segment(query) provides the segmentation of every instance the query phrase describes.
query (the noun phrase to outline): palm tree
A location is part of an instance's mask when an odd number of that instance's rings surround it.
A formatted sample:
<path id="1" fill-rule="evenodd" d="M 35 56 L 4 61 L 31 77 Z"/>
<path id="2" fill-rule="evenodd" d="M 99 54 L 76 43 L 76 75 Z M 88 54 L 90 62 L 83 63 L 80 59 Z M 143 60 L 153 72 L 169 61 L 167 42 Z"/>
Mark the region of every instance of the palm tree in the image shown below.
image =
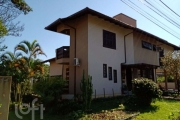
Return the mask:
<path id="1" fill-rule="evenodd" d="M 21 59 L 22 55 L 23 54 L 19 53 L 14 54 L 11 52 L 6 52 L 0 56 L 1 60 L 2 64 L 1 62 L 1 67 L 3 67 L 2 71 L 1 69 L 1 74 L 6 75 L 14 75 L 12 71 L 13 70 L 16 68 L 17 64 L 17 63 L 20 57 Z"/>
<path id="2" fill-rule="evenodd" d="M 1 60 L 2 60 L 1 67 L 0 75 L 8 75 L 12 76 L 13 81 L 12 82 L 12 89 L 14 92 L 14 97 L 16 102 L 17 100 L 17 93 L 20 93 L 20 88 L 18 87 L 20 83 L 21 83 L 23 79 L 22 78 L 21 80 L 22 76 L 26 75 L 23 73 L 22 75 L 22 73 L 19 68 L 20 68 L 21 65 L 20 62 L 22 55 L 23 54 L 19 53 L 14 54 L 11 52 L 6 52 L 0 56 Z"/>
<path id="3" fill-rule="evenodd" d="M 47 56 L 46 55 L 43 51 L 40 45 L 39 44 L 38 42 L 37 44 L 37 40 L 34 40 L 31 44 L 30 42 L 25 40 L 26 41 L 22 41 L 15 47 L 14 52 L 18 51 L 19 50 L 25 53 L 26 54 L 26 58 L 25 56 L 23 57 L 26 61 L 27 63 L 28 64 L 24 66 L 27 66 L 27 70 L 29 74 L 28 75 L 28 79 L 29 77 L 32 85 L 33 82 L 33 77 L 35 76 L 34 72 L 35 73 L 38 71 L 42 72 L 43 71 L 43 67 L 41 61 L 35 58 L 39 55 L 43 55 Z"/>
<path id="4" fill-rule="evenodd" d="M 36 59 L 37 55 L 45 55 L 46 57 L 46 55 L 43 51 L 40 45 L 39 44 L 38 42 L 37 44 L 37 40 L 34 40 L 31 44 L 30 42 L 25 40 L 26 41 L 21 41 L 15 48 L 14 52 L 17 52 L 15 51 L 19 50 L 27 54 L 28 59 L 28 64 L 31 64 L 29 62 L 30 62 L 32 58 Z"/>
<path id="5" fill-rule="evenodd" d="M 29 73 L 32 73 L 33 71 L 33 73 L 37 71 L 37 67 L 39 63 L 39 66 L 42 65 L 41 61 L 37 59 L 36 60 L 37 55 L 43 55 L 47 56 L 46 55 L 43 51 L 41 47 L 37 42 L 37 40 L 35 40 L 31 43 L 28 41 L 22 41 L 15 47 L 15 51 L 14 51 L 15 53 L 18 49 L 19 50 L 25 53 L 26 53 L 27 57 L 22 57 L 26 60 Z M 32 75 L 29 76 L 32 77 Z"/>

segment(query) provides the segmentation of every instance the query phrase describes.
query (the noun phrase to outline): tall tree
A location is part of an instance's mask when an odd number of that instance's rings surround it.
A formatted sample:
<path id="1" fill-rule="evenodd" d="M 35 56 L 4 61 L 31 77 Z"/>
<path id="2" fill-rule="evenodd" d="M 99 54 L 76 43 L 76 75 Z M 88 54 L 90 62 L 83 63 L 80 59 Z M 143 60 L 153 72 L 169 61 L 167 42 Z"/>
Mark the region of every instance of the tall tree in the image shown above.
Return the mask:
<path id="1" fill-rule="evenodd" d="M 7 47 L 8 46 L 2 45 L 4 46 L 1 45 L 3 41 L 1 38 L 3 38 L 7 33 L 8 32 L 5 25 L 3 24 L 1 20 L 0 21 L 0 54 L 1 56 L 1 52 L 5 50 Z M 1 59 L 0 61 L 1 63 Z"/>
<path id="2" fill-rule="evenodd" d="M 20 25 L 20 22 L 15 23 L 13 22 L 19 15 L 23 13 L 26 14 L 31 11 L 33 10 L 28 6 L 24 0 L 0 0 L 0 20 L 2 25 L 6 27 L 7 33 L 6 35 L 16 36 L 20 36 L 20 32 L 23 31 L 24 27 L 23 25 Z M 0 34 L 2 32 L 1 30 Z"/>
<path id="3" fill-rule="evenodd" d="M 46 55 L 43 51 L 40 45 L 39 44 L 38 42 L 37 44 L 37 40 L 34 40 L 31 44 L 29 41 L 23 40 L 25 41 L 21 41 L 15 48 L 15 52 L 19 50 L 23 52 L 27 55 L 28 59 L 28 63 L 30 66 L 30 62 L 32 58 L 36 59 L 38 55 L 45 55 L 46 57 Z"/>
<path id="4" fill-rule="evenodd" d="M 173 77 L 175 82 L 175 88 L 178 89 L 178 94 L 179 92 L 179 87 L 180 71 L 180 53 L 179 51 L 175 51 L 173 52 L 169 52 L 165 54 L 165 55 L 161 60 L 163 64 L 162 68 L 165 70 L 167 76 L 168 75 L 169 75 Z M 166 81 L 167 83 L 167 80 Z"/>
<path id="5" fill-rule="evenodd" d="M 10 75 L 14 74 L 14 70 L 16 69 L 14 66 L 17 62 L 20 57 L 22 57 L 22 54 L 20 53 L 13 54 L 12 52 L 6 52 L 0 56 L 1 62 L 2 62 L 1 65 L 2 69 L 1 67 L 0 75 Z"/>
<path id="6" fill-rule="evenodd" d="M 19 15 L 23 13 L 26 14 L 31 11 L 32 11 L 32 10 L 24 0 L 0 0 L 0 54 L 1 56 L 1 52 L 4 51 L 7 47 L 6 45 L 2 45 L 4 35 L 5 36 L 19 36 L 21 35 L 21 31 L 25 30 L 24 29 L 24 25 L 20 25 L 20 22 L 15 23 L 13 22 Z M 0 61 L 1 63 L 1 59 Z"/>
<path id="7" fill-rule="evenodd" d="M 30 78 L 31 84 L 33 84 L 35 73 L 38 71 L 42 72 L 44 69 L 43 70 L 42 65 L 41 61 L 40 61 L 37 59 L 36 59 L 38 55 L 43 55 L 47 56 L 46 55 L 43 51 L 40 45 L 39 44 L 38 42 L 37 44 L 37 40 L 34 40 L 31 44 L 30 42 L 25 40 L 25 41 L 20 42 L 15 48 L 15 51 L 13 52 L 17 52 L 18 50 L 24 52 L 26 55 L 27 56 L 23 58 L 26 58 L 26 61 L 29 75 L 28 77 Z"/>
<path id="8" fill-rule="evenodd" d="M 0 38 L 1 38 L 6 35 L 8 31 L 7 31 L 6 27 L 2 22 L 2 20 L 0 20 Z"/>
<path id="9" fill-rule="evenodd" d="M 24 76 L 25 76 L 25 70 L 21 70 L 19 69 L 21 64 L 22 59 L 21 61 L 22 54 L 20 53 L 13 54 L 12 52 L 5 52 L 5 53 L 1 55 L 2 63 L 0 65 L 0 70 L 1 68 L 0 75 L 7 75 L 12 76 L 12 90 L 14 93 L 14 98 L 17 103 L 17 96 L 19 92 L 20 94 L 20 87 L 19 89 L 20 84 L 24 79 L 21 78 Z"/>
<path id="10" fill-rule="evenodd" d="M 171 65 L 173 60 L 172 59 L 172 52 L 169 52 L 165 54 L 165 56 L 161 58 L 161 60 L 163 64 L 164 65 L 160 67 L 162 68 L 164 72 L 165 82 L 165 88 L 167 91 L 168 86 L 167 85 L 167 75 L 168 77 L 171 73 L 170 70 L 171 72 L 170 65 Z"/>
<path id="11" fill-rule="evenodd" d="M 37 59 L 36 60 L 37 55 L 45 55 L 45 54 L 42 50 L 40 45 L 38 44 L 36 40 L 35 39 L 32 43 L 25 41 L 20 42 L 15 48 L 15 49 L 14 53 L 8 52 L 6 52 L 0 56 L 1 61 L 0 66 L 1 72 L 0 70 L 0 75 L 8 75 L 12 76 L 13 80 L 12 82 L 13 84 L 13 88 L 15 97 L 15 101 L 17 101 L 17 96 L 19 96 L 19 102 L 23 101 L 22 100 L 22 95 L 29 91 L 30 90 L 29 88 L 26 92 L 28 85 L 33 83 L 33 79 L 38 75 L 40 76 L 42 75 L 43 77 L 45 67 L 44 66 L 41 60 Z M 24 85 L 26 85 L 26 88 L 23 88 Z M 24 57 L 23 54 L 23 53 L 25 53 Z M 28 87 L 31 88 L 31 86 Z"/>

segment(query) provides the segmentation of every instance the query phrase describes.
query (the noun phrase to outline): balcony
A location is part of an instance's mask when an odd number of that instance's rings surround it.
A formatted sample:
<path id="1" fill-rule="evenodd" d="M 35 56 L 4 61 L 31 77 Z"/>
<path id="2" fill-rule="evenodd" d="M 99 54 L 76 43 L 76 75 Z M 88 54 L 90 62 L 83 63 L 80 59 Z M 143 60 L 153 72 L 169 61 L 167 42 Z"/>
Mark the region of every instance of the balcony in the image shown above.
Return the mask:
<path id="1" fill-rule="evenodd" d="M 56 63 L 63 64 L 69 64 L 69 46 L 65 46 L 61 47 L 57 49 L 56 50 Z"/>

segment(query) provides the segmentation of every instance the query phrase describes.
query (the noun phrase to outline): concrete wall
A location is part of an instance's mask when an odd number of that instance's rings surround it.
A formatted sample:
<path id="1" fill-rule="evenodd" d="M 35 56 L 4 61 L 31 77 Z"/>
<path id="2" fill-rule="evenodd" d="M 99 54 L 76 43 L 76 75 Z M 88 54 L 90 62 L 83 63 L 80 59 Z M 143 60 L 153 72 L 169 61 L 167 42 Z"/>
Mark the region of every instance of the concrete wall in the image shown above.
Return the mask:
<path id="1" fill-rule="evenodd" d="M 62 65 L 56 63 L 54 59 L 53 61 L 50 61 L 50 76 L 53 76 L 62 75 Z"/>
<path id="2" fill-rule="evenodd" d="M 168 53 L 169 52 L 173 52 L 174 50 L 174 48 L 165 44 L 163 44 L 159 42 L 157 42 L 157 45 L 160 47 L 164 49 L 164 54 Z"/>
<path id="3" fill-rule="evenodd" d="M 124 44 L 124 36 L 132 31 L 119 26 L 92 15 L 84 15 L 74 20 L 66 21 L 65 24 L 60 24 L 57 28 L 57 32 L 60 32 L 65 29 L 70 29 L 70 52 L 69 67 L 70 71 L 69 88 L 70 94 L 74 94 L 74 84 L 75 80 L 74 77 L 76 77 L 76 87 L 77 93 L 80 93 L 80 83 L 82 76 L 83 70 L 85 70 L 85 76 L 91 75 L 93 79 L 93 87 L 97 95 L 102 96 L 104 93 L 104 88 L 107 95 L 112 95 L 112 88 L 115 94 L 121 94 L 121 63 L 125 63 Z M 154 51 L 142 48 L 142 40 L 158 45 L 160 44 L 151 38 L 147 36 L 135 32 L 135 33 L 131 34 L 126 37 L 126 59 L 127 64 L 142 63 L 152 64 L 155 65 L 159 65 L 159 53 Z M 116 34 L 116 50 L 108 48 L 103 47 L 103 29 L 112 32 Z M 117 71 L 117 76 L 118 82 L 115 84 L 113 80 L 111 82 L 108 78 L 103 78 L 103 64 L 107 64 L 107 67 L 111 67 Z M 75 48 L 76 46 L 76 58 L 79 58 L 80 62 L 80 67 L 74 67 Z M 75 46 L 75 39 L 77 41 Z M 74 73 L 76 69 L 76 75 Z M 76 29 L 76 34 L 74 29 Z"/>
<path id="4" fill-rule="evenodd" d="M 130 34 L 125 38 L 126 46 L 126 63 L 129 64 L 134 64 L 134 45 L 133 34 L 134 33 Z"/>
<path id="5" fill-rule="evenodd" d="M 167 88 L 170 89 L 175 89 L 175 83 L 173 82 L 168 82 L 167 84 Z M 164 89 L 165 87 L 165 83 L 163 82 L 164 83 L 159 83 L 159 85 L 161 85 Z"/>
<path id="6" fill-rule="evenodd" d="M 159 65 L 159 53 L 160 52 L 151 50 L 144 48 L 142 48 L 142 41 L 145 41 L 155 45 L 158 47 L 160 47 L 164 49 L 164 53 L 166 53 L 170 51 L 173 51 L 174 50 L 173 47 L 167 45 L 163 43 L 159 42 L 153 38 L 149 36 L 145 35 L 141 33 L 134 32 L 134 55 L 135 63 L 145 63 L 155 65 Z"/>
<path id="7" fill-rule="evenodd" d="M 76 76 L 76 89 L 77 93 L 80 93 L 80 82 L 82 78 L 83 70 L 85 70 L 86 78 L 88 74 L 88 60 L 87 58 L 88 54 L 87 50 L 88 46 L 88 30 L 88 19 L 87 15 L 83 16 L 82 16 L 77 19 L 70 21 L 68 21 L 64 24 L 68 24 L 66 25 L 61 24 L 57 27 L 57 32 L 61 32 L 64 29 L 70 29 L 70 51 L 69 68 L 70 69 L 69 90 L 70 94 L 73 94 L 74 92 L 74 81 L 75 81 L 74 77 Z M 80 61 L 80 66 L 75 67 L 74 65 L 75 51 L 75 46 L 76 48 L 76 59 L 77 57 Z M 76 29 L 76 40 L 75 37 L 75 31 L 72 27 L 73 27 Z M 75 70 L 76 68 L 76 75 L 74 75 Z M 66 26 L 68 25 L 73 26 L 71 27 L 70 27 Z M 76 46 L 75 43 L 75 39 L 76 41 Z"/>
<path id="8" fill-rule="evenodd" d="M 150 37 L 141 33 L 134 32 L 134 55 L 135 63 L 143 63 L 155 65 L 159 65 L 159 53 L 156 51 L 151 50 L 144 48 L 142 48 L 142 41 L 145 41 L 156 45 L 156 41 Z"/>
<path id="9" fill-rule="evenodd" d="M 2 106 L 0 108 L 0 119 L 3 120 L 8 120 L 9 109 L 10 99 L 10 95 L 11 87 L 12 77 L 8 76 L 0 76 L 0 104 L 2 104 Z"/>
<path id="10" fill-rule="evenodd" d="M 124 14 L 121 13 L 113 17 L 114 18 L 118 20 L 131 26 L 136 27 L 136 20 Z"/>
<path id="11" fill-rule="evenodd" d="M 124 53 L 124 39 L 125 29 L 97 17 L 96 16 L 88 15 L 88 72 L 92 77 L 93 87 L 93 91 L 97 90 L 96 91 L 96 97 L 102 97 L 104 93 L 104 88 L 106 96 L 112 96 L 113 94 L 112 89 L 114 90 L 114 94 L 116 95 L 121 94 L 121 63 L 125 62 Z M 106 30 L 112 32 L 116 34 L 116 49 L 112 49 L 104 47 L 103 46 L 103 30 Z M 112 67 L 113 70 L 117 70 L 117 83 L 114 83 L 114 80 L 109 80 L 108 75 L 107 78 L 103 78 L 103 64 L 107 64 L 107 67 Z M 92 95 L 95 95 L 95 91 L 94 94 Z M 112 78 L 114 78 L 113 75 Z"/>

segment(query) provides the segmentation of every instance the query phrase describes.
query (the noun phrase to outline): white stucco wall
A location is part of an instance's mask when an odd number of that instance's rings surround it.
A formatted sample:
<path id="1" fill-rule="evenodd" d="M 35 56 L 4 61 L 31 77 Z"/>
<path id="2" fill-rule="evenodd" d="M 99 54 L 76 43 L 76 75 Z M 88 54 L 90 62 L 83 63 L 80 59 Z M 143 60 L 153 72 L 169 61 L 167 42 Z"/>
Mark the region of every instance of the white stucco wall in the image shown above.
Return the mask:
<path id="1" fill-rule="evenodd" d="M 174 50 L 174 48 L 165 44 L 159 43 L 158 42 L 159 46 L 160 47 L 164 49 L 164 54 L 168 53 L 169 52 L 173 52 Z"/>
<path id="2" fill-rule="evenodd" d="M 124 56 L 124 33 L 123 29 L 118 26 L 99 18 L 95 16 L 89 15 L 88 18 L 88 72 L 92 77 L 93 86 L 94 92 L 96 89 L 96 97 L 100 97 L 104 95 L 104 88 L 106 96 L 112 96 L 113 94 L 112 89 L 114 90 L 114 94 L 117 95 L 117 94 L 121 94 L 121 63 L 123 63 L 125 59 Z M 107 48 L 103 47 L 103 29 L 112 32 L 116 34 L 116 50 L 114 49 Z M 114 77 L 112 76 L 113 80 L 109 80 L 108 75 L 107 78 L 103 78 L 103 64 L 107 64 L 107 68 L 112 66 L 112 70 L 117 70 L 117 83 L 114 83 Z M 108 74 L 108 69 L 107 72 Z"/>
<path id="3" fill-rule="evenodd" d="M 149 36 L 145 35 L 141 33 L 136 33 L 135 31 L 134 36 L 134 57 L 135 63 L 143 63 L 155 65 L 159 65 L 159 52 L 157 51 L 150 50 L 142 47 L 142 41 L 145 41 L 152 44 L 153 45 L 157 45 L 155 46 L 160 47 L 164 49 L 164 53 L 167 53 L 168 51 L 172 51 L 174 50 L 173 47 L 170 46 L 163 43 L 159 42 L 153 38 Z"/>
<path id="4" fill-rule="evenodd" d="M 141 33 L 136 33 L 135 31 L 134 36 L 134 51 L 135 63 L 144 63 L 154 65 L 159 65 L 159 53 L 156 51 L 150 50 L 142 47 L 142 41 L 144 41 L 152 44 L 157 45 L 157 44 L 156 40 L 155 40 L 148 36 Z"/>
<path id="5" fill-rule="evenodd" d="M 126 64 L 134 64 L 134 46 L 133 33 L 132 33 L 128 35 L 127 35 L 125 39 L 126 45 Z"/>

